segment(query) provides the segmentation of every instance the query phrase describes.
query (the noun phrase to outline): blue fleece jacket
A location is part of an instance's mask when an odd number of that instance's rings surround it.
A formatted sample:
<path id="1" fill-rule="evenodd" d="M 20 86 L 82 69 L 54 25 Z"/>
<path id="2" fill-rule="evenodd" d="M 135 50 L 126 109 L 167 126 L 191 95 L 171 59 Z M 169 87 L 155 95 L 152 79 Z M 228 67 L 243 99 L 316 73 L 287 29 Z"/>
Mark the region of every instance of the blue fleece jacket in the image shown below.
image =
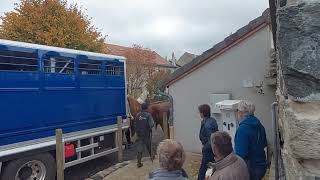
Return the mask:
<path id="1" fill-rule="evenodd" d="M 212 151 L 211 148 L 210 138 L 211 134 L 217 131 L 218 131 L 218 126 L 216 120 L 214 118 L 210 117 L 211 118 L 207 118 L 203 120 L 202 119 L 201 126 L 199 134 L 199 138 L 203 146 L 202 151 Z"/>
<path id="2" fill-rule="evenodd" d="M 250 115 L 245 117 L 245 119 L 240 122 L 239 127 L 236 132 L 235 139 L 235 148 L 236 154 L 243 158 L 247 163 L 249 163 L 251 168 L 265 168 L 267 165 L 265 153 L 264 149 L 267 145 L 267 141 L 266 136 L 265 129 L 258 119 L 253 115 Z"/>

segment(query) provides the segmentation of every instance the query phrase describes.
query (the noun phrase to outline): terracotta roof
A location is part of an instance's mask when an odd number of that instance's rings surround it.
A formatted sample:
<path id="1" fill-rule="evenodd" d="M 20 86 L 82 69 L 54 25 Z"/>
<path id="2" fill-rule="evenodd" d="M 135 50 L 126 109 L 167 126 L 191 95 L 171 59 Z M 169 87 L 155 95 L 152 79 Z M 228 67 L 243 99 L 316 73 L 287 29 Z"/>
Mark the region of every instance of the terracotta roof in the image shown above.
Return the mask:
<path id="1" fill-rule="evenodd" d="M 147 54 L 151 57 L 153 57 L 148 61 L 151 61 L 151 63 L 154 63 L 158 65 L 169 65 L 171 64 L 167 61 L 157 53 L 154 51 L 149 50 L 145 49 L 140 49 L 129 47 L 122 46 L 113 44 L 106 44 L 106 46 L 108 53 L 113 55 L 122 56 L 126 57 L 128 53 L 135 51 L 138 53 L 140 53 L 136 51 L 143 51 L 141 52 Z M 137 59 L 134 61 L 143 61 L 145 60 Z M 128 60 L 129 62 L 130 60 L 127 56 Z"/>
<path id="2" fill-rule="evenodd" d="M 215 45 L 210 49 L 206 51 L 192 60 L 192 61 L 186 64 L 175 71 L 168 79 L 165 83 L 166 87 L 174 83 L 200 67 L 208 62 L 209 62 L 225 52 L 242 41 L 243 40 L 249 37 L 256 32 L 266 26 L 270 24 L 270 20 L 269 9 L 266 9 L 261 16 L 251 21 L 250 23 L 236 31 L 236 32 L 227 37 L 222 41 Z"/>

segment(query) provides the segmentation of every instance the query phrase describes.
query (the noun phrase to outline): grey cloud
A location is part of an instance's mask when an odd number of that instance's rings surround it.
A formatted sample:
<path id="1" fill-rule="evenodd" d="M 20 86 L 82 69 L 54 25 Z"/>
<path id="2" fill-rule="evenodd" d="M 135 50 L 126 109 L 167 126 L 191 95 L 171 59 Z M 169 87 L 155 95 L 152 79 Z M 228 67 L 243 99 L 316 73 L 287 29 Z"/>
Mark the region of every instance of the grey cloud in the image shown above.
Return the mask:
<path id="1" fill-rule="evenodd" d="M 93 18 L 94 25 L 100 29 L 103 33 L 108 36 L 107 40 L 111 43 L 130 46 L 134 43 L 139 44 L 152 49 L 158 52 L 163 56 L 170 56 L 173 50 L 180 56 L 184 51 L 188 51 L 192 53 L 199 54 L 211 47 L 216 43 L 222 40 L 228 35 L 246 24 L 253 19 L 259 16 L 268 6 L 268 0 L 247 0 L 243 1 L 237 0 L 225 0 L 221 1 L 213 0 L 89 0 L 69 0 L 69 3 L 77 3 L 87 10 L 88 15 Z M 155 32 L 150 31 L 150 27 L 158 17 L 174 17 L 179 19 L 180 23 L 176 33 L 166 36 L 160 35 Z M 3 5 L 9 8 L 12 1 L 8 0 L 1 0 L 0 12 L 3 11 Z M 173 27 L 164 27 L 168 29 Z"/>

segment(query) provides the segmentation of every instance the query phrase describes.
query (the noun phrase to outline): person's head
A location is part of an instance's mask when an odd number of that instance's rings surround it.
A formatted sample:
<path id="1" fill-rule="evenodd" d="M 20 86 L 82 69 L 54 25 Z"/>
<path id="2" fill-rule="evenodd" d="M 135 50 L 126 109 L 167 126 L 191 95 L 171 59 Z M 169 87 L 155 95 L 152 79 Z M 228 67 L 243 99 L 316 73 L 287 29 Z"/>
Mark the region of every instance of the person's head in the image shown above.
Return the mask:
<path id="1" fill-rule="evenodd" d="M 233 152 L 233 149 L 230 135 L 226 132 L 217 131 L 211 135 L 211 144 L 213 152 L 215 156 L 215 160 L 218 161 L 224 158 Z"/>
<path id="2" fill-rule="evenodd" d="M 141 104 L 141 109 L 143 110 L 147 110 L 149 105 L 147 104 L 149 103 L 145 103 Z"/>
<path id="3" fill-rule="evenodd" d="M 249 101 L 241 101 L 238 106 L 238 114 L 240 119 L 242 119 L 246 116 L 251 115 L 253 115 L 255 110 L 255 107 L 253 103 Z"/>
<path id="4" fill-rule="evenodd" d="M 210 106 L 206 104 L 202 104 L 204 105 L 200 105 L 198 108 L 201 118 L 209 118 L 211 117 L 211 113 Z"/>
<path id="5" fill-rule="evenodd" d="M 185 153 L 181 144 L 178 142 L 174 140 L 170 139 L 166 139 L 161 142 L 160 143 L 158 147 L 159 161 L 160 167 L 169 171 L 177 170 L 181 169 L 185 160 Z"/>

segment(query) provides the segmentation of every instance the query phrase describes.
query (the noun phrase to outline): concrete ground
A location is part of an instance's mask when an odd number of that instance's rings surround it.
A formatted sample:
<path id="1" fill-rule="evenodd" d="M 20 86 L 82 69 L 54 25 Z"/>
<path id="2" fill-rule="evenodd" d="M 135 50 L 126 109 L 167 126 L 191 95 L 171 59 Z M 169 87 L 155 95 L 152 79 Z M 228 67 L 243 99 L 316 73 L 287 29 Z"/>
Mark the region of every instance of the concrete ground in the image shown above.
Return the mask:
<path id="1" fill-rule="evenodd" d="M 125 166 L 116 170 L 104 178 L 103 180 L 133 180 L 131 179 L 140 180 L 145 180 L 150 172 L 151 172 L 159 167 L 159 164 L 158 159 L 155 159 L 153 163 L 151 162 L 150 158 L 146 157 L 143 160 L 144 167 L 138 168 L 136 166 L 136 161 L 131 161 Z M 197 174 L 200 163 L 201 157 L 200 155 L 191 153 L 187 153 L 186 160 L 184 167 L 190 179 L 195 179 L 197 178 Z"/>
<path id="2" fill-rule="evenodd" d="M 148 176 L 148 174 L 159 167 L 159 163 L 157 157 L 152 164 L 148 153 L 145 150 L 143 161 L 144 166 L 140 168 L 136 168 L 136 148 L 134 144 L 131 148 L 124 151 L 124 160 L 125 162 L 117 164 L 99 172 L 95 176 L 91 176 L 91 178 L 86 179 L 89 180 L 129 180 L 145 180 Z M 186 156 L 186 161 L 183 168 L 184 168 L 191 180 L 197 179 L 197 175 L 201 160 L 201 155 L 193 153 L 188 153 L 187 151 Z M 155 150 L 160 141 L 163 140 L 163 133 L 160 127 L 159 129 L 153 131 L 153 149 Z M 269 180 L 269 171 L 264 179 L 265 180 Z"/>
<path id="3" fill-rule="evenodd" d="M 159 167 L 159 163 L 157 158 L 152 164 L 150 158 L 145 157 L 143 160 L 144 167 L 138 168 L 136 166 L 136 161 L 127 161 L 124 166 L 116 169 L 111 170 L 109 169 L 105 170 L 109 175 L 105 176 L 103 180 L 133 180 L 131 179 L 140 180 L 146 180 L 148 176 L 148 174 Z M 186 153 L 186 162 L 185 162 L 183 167 L 186 171 L 188 175 L 191 180 L 196 180 L 197 178 L 198 169 L 200 166 L 201 159 L 201 155 L 192 153 Z M 263 179 L 264 180 L 268 180 L 270 179 L 269 175 L 269 171 L 268 171 Z"/>
<path id="4" fill-rule="evenodd" d="M 140 168 L 137 168 L 136 163 L 135 154 L 136 156 L 136 147 L 133 145 L 129 151 L 124 154 L 124 160 L 130 160 L 125 163 L 124 167 L 111 167 L 107 169 L 100 173 L 110 174 L 103 179 L 106 180 L 133 180 L 131 179 L 139 180 L 145 180 L 150 171 L 151 172 L 159 167 L 159 163 L 157 157 L 152 163 L 149 156 L 147 152 L 144 152 L 144 156 L 143 161 L 144 166 Z M 198 169 L 200 165 L 201 157 L 200 155 L 192 153 L 186 153 L 186 161 L 184 164 L 184 168 L 188 174 L 191 179 L 196 179 L 197 177 Z M 156 150 L 160 140 L 161 142 L 164 138 L 163 132 L 160 126 L 157 130 L 153 129 L 152 137 L 153 145 L 153 149 Z"/>
<path id="5" fill-rule="evenodd" d="M 89 161 L 66 169 L 65 172 L 65 179 L 68 180 L 82 180 L 97 175 L 98 172 L 103 171 L 112 167 L 117 163 L 117 155 L 118 154 L 114 153 L 106 156 Z M 156 129 L 153 129 L 153 134 L 152 141 L 153 149 L 156 149 L 159 142 L 163 140 L 164 136 L 161 127 L 160 127 Z M 136 146 L 133 144 L 130 149 L 125 149 L 123 153 L 123 160 L 126 161 L 133 161 L 136 157 Z M 144 156 L 144 157 L 148 157 L 149 155 L 145 149 Z M 124 137 L 124 141 L 126 140 Z"/>

